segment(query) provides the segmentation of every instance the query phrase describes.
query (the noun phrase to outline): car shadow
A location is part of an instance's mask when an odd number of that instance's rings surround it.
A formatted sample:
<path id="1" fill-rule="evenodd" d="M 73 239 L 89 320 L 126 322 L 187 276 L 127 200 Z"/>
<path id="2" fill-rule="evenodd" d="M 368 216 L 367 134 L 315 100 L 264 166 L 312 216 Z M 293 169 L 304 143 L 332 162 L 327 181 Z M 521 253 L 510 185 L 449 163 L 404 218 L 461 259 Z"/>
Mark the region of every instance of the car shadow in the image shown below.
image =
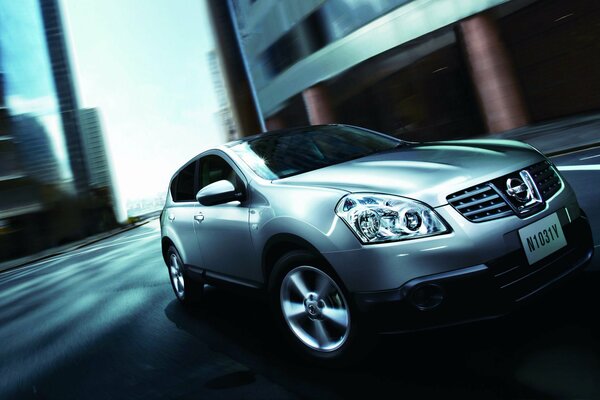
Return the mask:
<path id="1" fill-rule="evenodd" d="M 266 302 L 262 299 L 237 295 L 227 291 L 208 287 L 203 304 L 195 308 L 184 307 L 175 300 L 166 307 L 165 314 L 175 325 L 209 346 L 212 350 L 224 353 L 255 372 L 259 373 L 304 397 L 340 397 L 383 394 L 397 392 L 403 395 L 435 397 L 454 395 L 491 398 L 520 397 L 600 397 L 598 374 L 599 332 L 595 322 L 597 300 L 595 293 L 600 282 L 600 272 L 586 272 L 508 316 L 494 320 L 432 331 L 382 337 L 372 353 L 359 364 L 341 369 L 326 368 L 302 361 L 290 351 L 271 318 Z M 211 382 L 216 386 L 236 385 L 252 381 L 252 374 L 245 373 Z"/>

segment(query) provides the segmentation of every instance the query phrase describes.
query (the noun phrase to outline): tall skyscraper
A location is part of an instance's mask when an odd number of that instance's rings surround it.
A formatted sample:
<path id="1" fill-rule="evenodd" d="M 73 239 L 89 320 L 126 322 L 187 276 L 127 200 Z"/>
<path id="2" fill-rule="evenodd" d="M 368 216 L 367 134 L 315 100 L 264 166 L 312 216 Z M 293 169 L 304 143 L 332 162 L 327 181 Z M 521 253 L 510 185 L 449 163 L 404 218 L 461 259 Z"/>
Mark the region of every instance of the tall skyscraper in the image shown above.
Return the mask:
<path id="1" fill-rule="evenodd" d="M 62 23 L 58 0 L 0 0 L 0 259 L 21 256 L 115 227 L 113 189 L 110 181 L 103 145 L 99 151 L 101 135 L 100 129 L 88 129 L 89 143 L 85 143 L 73 73 L 68 54 L 65 28 Z M 90 148 L 89 153 L 93 160 L 87 161 L 86 147 Z M 94 176 L 90 177 L 89 169 L 94 169 Z"/>
<path id="2" fill-rule="evenodd" d="M 12 134 L 17 144 L 20 159 L 24 170 L 28 176 L 42 184 L 54 184 L 61 181 L 60 173 L 57 159 L 53 152 L 53 148 L 45 128 L 40 122 L 38 117 L 32 114 L 20 114 L 11 118 Z"/>
<path id="3" fill-rule="evenodd" d="M 94 107 L 89 109 L 83 109 L 79 110 L 79 120 L 80 120 L 85 158 L 89 175 L 89 186 L 92 188 L 98 188 L 105 187 L 112 188 L 112 181 L 111 176 L 102 129 L 98 112 Z"/>
<path id="4" fill-rule="evenodd" d="M 5 104 L 4 89 L 4 75 L 0 56 L 0 260 L 17 255 L 29 246 L 35 246 L 36 237 L 29 242 L 23 241 L 25 234 L 31 234 L 34 221 L 32 214 L 40 212 L 44 207 L 39 198 L 38 188 L 23 171 L 15 141 L 11 134 L 12 126 L 9 111 Z"/>
<path id="5" fill-rule="evenodd" d="M 89 175 L 86 164 L 79 118 L 79 107 L 74 82 L 74 77 L 72 71 L 66 43 L 65 33 L 58 0 L 40 0 L 41 12 L 49 57 L 57 95 L 64 134 L 76 191 L 79 196 L 86 196 L 89 190 Z"/>
<path id="6" fill-rule="evenodd" d="M 116 196 L 112 178 L 111 171 L 106 149 L 100 116 L 98 110 L 94 108 L 79 110 L 79 119 L 81 126 L 83 148 L 89 179 L 89 186 L 92 202 L 97 204 L 96 219 L 102 219 L 108 224 L 114 223 L 114 217 L 119 214 Z"/>

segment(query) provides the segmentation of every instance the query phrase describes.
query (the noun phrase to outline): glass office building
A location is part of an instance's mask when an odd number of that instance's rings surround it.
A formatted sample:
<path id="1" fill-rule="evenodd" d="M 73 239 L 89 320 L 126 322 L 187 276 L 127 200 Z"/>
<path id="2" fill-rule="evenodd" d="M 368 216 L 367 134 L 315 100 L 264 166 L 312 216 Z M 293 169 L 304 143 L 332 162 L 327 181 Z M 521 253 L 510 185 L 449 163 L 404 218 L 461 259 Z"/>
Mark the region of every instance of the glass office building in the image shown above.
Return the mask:
<path id="1" fill-rule="evenodd" d="M 73 240 L 102 229 L 108 229 L 114 225 L 114 216 L 110 216 L 112 202 L 98 197 L 91 189 L 76 94 L 59 7 L 58 0 L 0 0 L 0 259 L 11 258 L 30 253 Z M 107 191 L 113 190 L 107 182 Z M 106 221 L 100 226 L 99 220 Z"/>
<path id="2" fill-rule="evenodd" d="M 600 2 L 584 0 L 387 0 L 383 1 L 371 0 L 230 0 L 230 7 L 261 113 L 269 128 L 335 122 L 356 124 L 391 133 L 408 139 L 423 140 L 469 137 L 505 131 L 529 124 L 582 113 L 595 112 L 600 108 L 600 45 L 596 39 L 600 34 Z"/>
<path id="3" fill-rule="evenodd" d="M 53 236 L 45 237 L 51 227 L 46 218 L 46 213 L 61 190 L 66 190 L 65 181 L 71 173 L 65 163 L 60 164 L 61 155 L 65 159 L 66 151 L 61 147 L 64 134 L 49 56 L 38 0 L 26 0 L 20 1 L 0 0 L 0 119 L 0 228 L 0 258 L 11 257 L 39 250 L 53 243 Z"/>
<path id="4" fill-rule="evenodd" d="M 6 111 L 12 122 L 12 135 L 17 142 L 36 142 L 34 151 L 38 157 L 33 157 L 29 154 L 24 154 L 27 168 L 38 161 L 54 171 L 61 154 L 64 160 L 65 148 L 61 148 L 64 135 L 52 68 L 49 57 L 39 1 L 35 0 L 24 0 L 20 1 L 0 0 L 0 71 L 3 76 L 3 94 Z M 52 176 L 44 176 L 45 179 L 59 180 L 61 175 L 53 172 Z M 60 173 L 65 177 L 69 174 L 68 169 L 63 167 Z M 43 169 L 43 165 L 39 165 L 35 169 Z"/>

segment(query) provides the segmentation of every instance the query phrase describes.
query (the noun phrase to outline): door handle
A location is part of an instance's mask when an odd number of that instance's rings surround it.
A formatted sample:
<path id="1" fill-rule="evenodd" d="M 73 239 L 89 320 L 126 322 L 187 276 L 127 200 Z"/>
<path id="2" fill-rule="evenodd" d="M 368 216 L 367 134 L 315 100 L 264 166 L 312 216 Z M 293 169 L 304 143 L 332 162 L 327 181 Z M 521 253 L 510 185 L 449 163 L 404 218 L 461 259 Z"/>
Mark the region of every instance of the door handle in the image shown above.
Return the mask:
<path id="1" fill-rule="evenodd" d="M 199 222 L 202 222 L 204 219 L 204 215 L 201 213 L 194 215 L 194 219 Z"/>

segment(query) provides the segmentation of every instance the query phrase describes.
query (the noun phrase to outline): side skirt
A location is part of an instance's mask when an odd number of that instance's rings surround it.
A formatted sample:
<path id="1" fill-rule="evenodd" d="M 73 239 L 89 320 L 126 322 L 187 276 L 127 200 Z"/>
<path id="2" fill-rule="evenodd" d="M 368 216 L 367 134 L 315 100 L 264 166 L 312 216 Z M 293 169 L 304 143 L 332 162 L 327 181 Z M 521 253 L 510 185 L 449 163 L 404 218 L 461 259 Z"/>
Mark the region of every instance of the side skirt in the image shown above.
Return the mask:
<path id="1" fill-rule="evenodd" d="M 191 278 L 205 283 L 209 285 L 227 289 L 242 293 L 251 293 L 262 292 L 264 289 L 264 284 L 262 283 L 242 279 L 228 275 L 218 273 L 211 271 L 204 270 L 193 265 L 186 264 L 184 269 L 189 273 Z"/>

